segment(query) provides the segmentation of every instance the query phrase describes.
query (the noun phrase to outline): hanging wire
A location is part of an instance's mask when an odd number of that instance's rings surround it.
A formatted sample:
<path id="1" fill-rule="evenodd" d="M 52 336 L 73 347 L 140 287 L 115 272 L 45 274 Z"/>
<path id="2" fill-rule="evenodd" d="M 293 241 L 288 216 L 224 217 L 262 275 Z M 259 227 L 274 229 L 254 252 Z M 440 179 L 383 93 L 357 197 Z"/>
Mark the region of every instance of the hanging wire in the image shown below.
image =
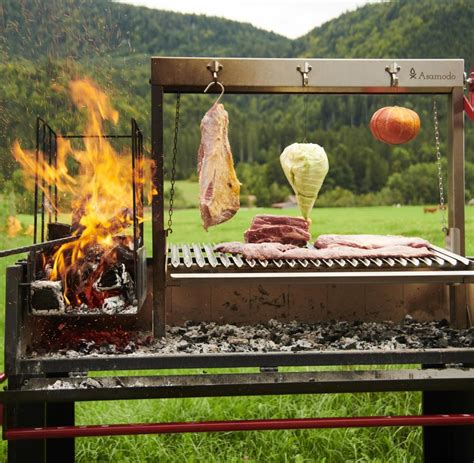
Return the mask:
<path id="1" fill-rule="evenodd" d="M 441 161 L 440 143 L 439 128 L 438 113 L 436 100 L 433 97 L 433 118 L 434 124 L 435 146 L 437 165 L 438 182 L 439 192 L 439 206 L 441 213 L 441 224 L 443 233 L 447 234 L 448 232 L 447 222 L 446 215 L 446 209 L 444 192 L 443 177 Z"/>

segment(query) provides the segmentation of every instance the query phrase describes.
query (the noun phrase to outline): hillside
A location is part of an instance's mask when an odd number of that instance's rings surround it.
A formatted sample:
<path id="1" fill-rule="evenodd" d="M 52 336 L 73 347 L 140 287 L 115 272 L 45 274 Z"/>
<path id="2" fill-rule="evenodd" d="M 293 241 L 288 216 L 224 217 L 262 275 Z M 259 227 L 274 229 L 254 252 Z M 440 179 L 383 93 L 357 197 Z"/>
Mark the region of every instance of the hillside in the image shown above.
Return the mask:
<path id="1" fill-rule="evenodd" d="M 474 62 L 474 2 L 470 0 L 399 0 L 377 4 L 368 4 L 354 11 L 346 13 L 314 30 L 295 41 L 295 51 L 298 55 L 311 57 L 356 58 L 383 58 L 392 57 L 415 58 L 463 58 L 468 65 Z"/>
<path id="2" fill-rule="evenodd" d="M 292 52 L 292 41 L 282 36 L 256 28 L 248 24 L 202 15 L 182 14 L 139 7 L 103 0 L 0 0 L 0 50 L 9 57 L 36 60 L 42 57 L 79 59 L 100 56 L 128 56 L 137 54 L 154 55 L 164 54 L 185 56 L 189 55 L 279 56 L 289 56 Z"/>
<path id="3" fill-rule="evenodd" d="M 135 117 L 145 134 L 147 149 L 149 145 L 149 55 L 365 57 L 369 58 L 386 57 L 459 57 L 474 63 L 474 2 L 464 0 L 423 0 L 370 4 L 336 18 L 295 41 L 256 28 L 250 25 L 207 16 L 185 15 L 114 3 L 106 0 L 0 0 L 0 76 L 0 191 L 11 186 L 3 180 L 11 178 L 16 168 L 9 151 L 14 139 L 19 138 L 25 146 L 33 146 L 35 117 L 41 114 L 58 132 L 80 132 L 83 118 L 72 109 L 67 90 L 69 80 L 81 76 L 91 76 L 107 91 L 122 116 L 117 132 L 129 131 L 129 117 Z M 307 139 L 325 147 L 330 159 L 331 168 L 323 190 L 327 204 L 415 202 L 435 202 L 437 197 L 430 96 L 398 97 L 394 96 L 311 96 L 307 98 Z M 256 193 L 260 206 L 282 199 L 290 192 L 278 162 L 278 156 L 285 145 L 304 139 L 303 96 L 244 96 L 226 95 L 224 101 L 230 115 L 230 138 L 244 193 Z M 422 120 L 422 130 L 416 140 L 407 145 L 392 147 L 374 141 L 367 127 L 371 115 L 378 107 L 390 104 L 405 105 L 417 110 Z M 177 175 L 183 180 L 195 172 L 195 154 L 199 141 L 199 121 L 212 101 L 212 97 L 201 95 L 186 95 L 182 97 L 181 124 Z M 173 98 L 170 94 L 166 101 L 165 153 L 172 142 Z M 466 136 L 467 160 L 474 163 L 474 129 L 467 123 Z M 19 174 L 14 177 L 16 188 L 24 195 L 23 182 Z M 474 165 L 468 164 L 469 184 L 474 183 Z M 417 188 L 417 179 L 424 175 L 429 179 L 424 187 Z M 446 100 L 439 98 L 442 128 Z M 441 131 L 441 143 L 445 147 L 446 133 Z"/>

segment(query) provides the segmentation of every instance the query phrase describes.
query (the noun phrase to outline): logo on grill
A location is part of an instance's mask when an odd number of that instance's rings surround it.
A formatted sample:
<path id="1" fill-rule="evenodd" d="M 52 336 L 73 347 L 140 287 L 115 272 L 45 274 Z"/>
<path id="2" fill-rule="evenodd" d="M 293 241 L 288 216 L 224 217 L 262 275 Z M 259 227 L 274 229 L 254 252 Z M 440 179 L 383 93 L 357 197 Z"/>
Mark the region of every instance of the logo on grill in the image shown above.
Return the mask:
<path id="1" fill-rule="evenodd" d="M 418 74 L 416 70 L 412 67 L 409 72 L 410 79 L 425 80 L 452 80 L 456 79 L 456 75 L 450 71 L 446 74 L 432 74 L 426 73 L 422 71 Z"/>

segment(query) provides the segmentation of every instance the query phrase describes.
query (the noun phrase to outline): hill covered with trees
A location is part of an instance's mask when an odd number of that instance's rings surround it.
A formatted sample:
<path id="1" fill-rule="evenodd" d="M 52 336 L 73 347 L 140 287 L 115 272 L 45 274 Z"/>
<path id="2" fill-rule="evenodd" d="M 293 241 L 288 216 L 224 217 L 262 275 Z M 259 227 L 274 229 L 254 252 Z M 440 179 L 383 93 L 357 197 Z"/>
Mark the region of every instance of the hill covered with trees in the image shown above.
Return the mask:
<path id="1" fill-rule="evenodd" d="M 11 178 L 20 193 L 24 183 L 11 157 L 10 149 L 14 139 L 19 138 L 25 146 L 33 146 L 35 117 L 40 114 L 59 132 L 82 132 L 83 115 L 74 111 L 68 95 L 68 84 L 71 79 L 82 76 L 91 76 L 107 91 L 122 116 L 116 132 L 128 132 L 130 116 L 137 119 L 149 143 L 149 59 L 152 55 L 296 57 L 437 58 L 464 58 L 468 64 L 474 61 L 473 2 L 461 0 L 442 1 L 438 0 L 401 1 L 368 5 L 342 15 L 294 41 L 249 25 L 212 17 L 173 13 L 115 3 L 104 0 L 0 0 L 0 76 L 0 189 L 11 188 Z M 225 95 L 224 102 L 230 115 L 230 139 L 244 193 L 254 193 L 262 206 L 283 199 L 290 191 L 279 165 L 279 154 L 286 145 L 304 139 L 303 105 L 305 97 L 307 108 L 307 140 L 324 146 L 330 158 L 330 169 L 320 204 L 376 204 L 437 202 L 436 171 L 431 108 L 432 102 L 429 96 L 309 96 L 293 95 L 263 96 Z M 367 126 L 371 116 L 378 107 L 392 104 L 404 105 L 417 110 L 422 122 L 422 129 L 417 139 L 406 145 L 390 147 L 372 139 Z M 199 144 L 199 121 L 213 100 L 208 95 L 183 95 L 182 100 L 178 163 L 178 178 L 193 177 L 196 167 L 196 151 Z M 466 133 L 468 190 L 474 179 L 474 132 L 468 121 Z M 169 94 L 166 101 L 165 155 L 171 152 L 174 97 Z M 438 98 L 442 128 L 445 121 L 445 98 Z M 445 145 L 446 132 L 442 131 L 442 149 Z"/>

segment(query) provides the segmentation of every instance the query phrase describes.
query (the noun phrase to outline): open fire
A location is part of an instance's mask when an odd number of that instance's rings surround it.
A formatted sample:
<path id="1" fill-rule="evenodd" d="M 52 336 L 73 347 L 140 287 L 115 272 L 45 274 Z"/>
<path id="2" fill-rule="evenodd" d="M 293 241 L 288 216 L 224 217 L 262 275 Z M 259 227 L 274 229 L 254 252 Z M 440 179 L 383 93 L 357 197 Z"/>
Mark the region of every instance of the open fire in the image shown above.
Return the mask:
<path id="1" fill-rule="evenodd" d="M 39 156 L 23 150 L 17 141 L 13 147 L 13 155 L 20 164 L 28 178 L 35 179 L 43 197 L 42 207 L 49 215 L 61 213 L 57 202 L 52 196 L 53 187 L 57 188 L 60 198 L 73 198 L 67 206 L 71 212 L 71 225 L 52 222 L 48 224 L 48 240 L 72 236 L 77 239 L 41 252 L 35 258 L 36 269 L 31 288 L 31 304 L 33 312 L 52 312 L 134 313 L 137 309 L 136 281 L 137 277 L 136 248 L 142 241 L 137 224 L 144 219 L 140 216 L 145 167 L 143 158 L 134 159 L 133 169 L 129 153 L 117 153 L 104 133 L 104 121 L 117 124 L 119 116 L 106 95 L 89 80 L 77 80 L 70 83 L 71 99 L 79 110 L 86 108 L 87 116 L 83 139 L 83 149 L 77 149 L 67 137 L 58 136 L 54 163 L 45 155 Z"/>

